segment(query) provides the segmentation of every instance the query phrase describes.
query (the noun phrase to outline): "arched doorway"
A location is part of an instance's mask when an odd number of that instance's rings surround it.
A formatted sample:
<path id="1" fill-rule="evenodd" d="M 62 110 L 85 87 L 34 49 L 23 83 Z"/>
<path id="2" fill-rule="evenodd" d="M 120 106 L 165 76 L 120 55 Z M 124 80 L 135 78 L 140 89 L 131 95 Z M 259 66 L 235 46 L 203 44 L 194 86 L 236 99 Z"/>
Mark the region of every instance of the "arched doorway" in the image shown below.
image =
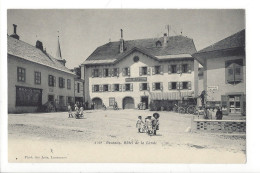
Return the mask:
<path id="1" fill-rule="evenodd" d="M 123 100 L 123 107 L 122 105 L 123 109 L 134 109 L 135 107 L 134 103 L 134 99 L 131 97 L 125 97 Z"/>
<path id="2" fill-rule="evenodd" d="M 92 99 L 92 103 L 94 103 L 94 109 L 102 109 L 102 99 L 101 99 L 97 97 Z"/>

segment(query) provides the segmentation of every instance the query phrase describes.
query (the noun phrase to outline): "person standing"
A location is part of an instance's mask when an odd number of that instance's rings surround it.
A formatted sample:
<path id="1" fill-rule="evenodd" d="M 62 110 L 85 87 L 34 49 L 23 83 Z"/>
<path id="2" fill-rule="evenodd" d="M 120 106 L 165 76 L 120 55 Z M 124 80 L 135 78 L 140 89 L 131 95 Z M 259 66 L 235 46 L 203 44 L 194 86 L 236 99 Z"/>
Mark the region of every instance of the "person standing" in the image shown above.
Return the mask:
<path id="1" fill-rule="evenodd" d="M 73 118 L 72 111 L 72 109 L 69 103 L 68 105 L 68 109 L 69 117 L 67 118 Z"/>
<path id="2" fill-rule="evenodd" d="M 154 113 L 153 116 L 152 124 L 153 134 L 156 135 L 156 131 L 159 130 L 159 119 L 160 115 L 158 113 Z"/>
<path id="3" fill-rule="evenodd" d="M 221 110 L 219 109 L 221 108 L 218 108 L 216 114 L 216 119 L 218 120 L 222 120 L 223 116 L 223 114 Z"/>

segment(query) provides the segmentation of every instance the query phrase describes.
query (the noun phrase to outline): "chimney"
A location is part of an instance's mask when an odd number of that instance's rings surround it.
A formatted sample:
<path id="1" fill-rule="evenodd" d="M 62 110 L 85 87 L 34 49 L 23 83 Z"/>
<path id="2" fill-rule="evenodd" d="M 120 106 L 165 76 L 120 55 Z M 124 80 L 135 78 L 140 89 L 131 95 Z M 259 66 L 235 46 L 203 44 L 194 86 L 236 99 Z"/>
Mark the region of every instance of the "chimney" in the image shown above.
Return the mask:
<path id="1" fill-rule="evenodd" d="M 41 41 L 37 40 L 36 43 L 36 48 L 37 48 L 43 51 L 43 45 Z"/>
<path id="2" fill-rule="evenodd" d="M 124 51 L 124 45 L 123 34 L 123 30 L 121 28 L 121 33 L 120 46 L 120 53 L 123 53 Z"/>
<path id="3" fill-rule="evenodd" d="M 168 34 L 164 33 L 163 40 L 164 40 L 163 45 L 164 46 L 168 45 L 167 44 L 167 35 Z"/>
<path id="4" fill-rule="evenodd" d="M 13 33 L 14 32 L 10 37 L 12 37 L 19 40 L 19 37 L 16 32 L 17 25 L 13 24 L 13 31 L 14 29 Z"/>

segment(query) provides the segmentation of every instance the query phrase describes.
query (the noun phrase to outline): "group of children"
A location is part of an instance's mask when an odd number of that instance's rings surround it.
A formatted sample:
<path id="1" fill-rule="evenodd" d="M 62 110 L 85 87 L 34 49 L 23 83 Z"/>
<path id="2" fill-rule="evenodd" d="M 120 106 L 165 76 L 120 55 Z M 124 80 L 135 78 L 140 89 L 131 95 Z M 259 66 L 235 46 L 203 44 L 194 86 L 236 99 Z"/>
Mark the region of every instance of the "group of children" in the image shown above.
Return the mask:
<path id="1" fill-rule="evenodd" d="M 75 114 L 74 115 L 76 119 L 78 119 L 84 116 L 83 115 L 84 108 L 82 107 L 79 108 L 76 103 L 75 105 L 75 109 L 74 107 L 75 111 Z M 67 118 L 73 118 L 73 116 L 72 109 L 70 105 L 68 105 L 68 109 L 69 117 Z"/>
<path id="2" fill-rule="evenodd" d="M 146 133 L 151 136 L 152 135 L 156 135 L 156 131 L 159 130 L 159 119 L 160 115 L 158 113 L 154 113 L 152 119 L 152 116 L 148 116 L 145 118 L 145 122 L 143 122 L 142 117 L 143 116 L 138 116 L 138 120 L 137 121 L 136 126 L 138 129 L 138 133 Z"/>

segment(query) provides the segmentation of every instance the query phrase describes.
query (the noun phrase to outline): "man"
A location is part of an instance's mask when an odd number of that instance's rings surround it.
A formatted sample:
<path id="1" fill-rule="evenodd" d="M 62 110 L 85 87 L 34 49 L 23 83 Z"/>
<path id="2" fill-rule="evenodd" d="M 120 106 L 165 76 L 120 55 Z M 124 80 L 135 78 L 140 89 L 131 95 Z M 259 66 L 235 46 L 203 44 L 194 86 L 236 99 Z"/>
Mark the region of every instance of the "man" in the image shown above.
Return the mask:
<path id="1" fill-rule="evenodd" d="M 223 114 L 221 110 L 219 109 L 221 108 L 218 108 L 216 114 L 216 119 L 218 120 L 222 120 L 223 116 Z"/>

